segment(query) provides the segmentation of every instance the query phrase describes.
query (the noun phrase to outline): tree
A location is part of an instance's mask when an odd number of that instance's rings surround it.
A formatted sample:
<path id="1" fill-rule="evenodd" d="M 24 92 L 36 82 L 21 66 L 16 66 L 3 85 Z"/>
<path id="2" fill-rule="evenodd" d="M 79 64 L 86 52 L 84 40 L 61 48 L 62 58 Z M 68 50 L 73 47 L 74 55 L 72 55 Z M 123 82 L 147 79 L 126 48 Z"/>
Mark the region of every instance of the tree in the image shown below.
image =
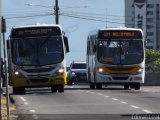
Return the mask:
<path id="1" fill-rule="evenodd" d="M 160 72 L 160 50 L 146 49 L 146 71 L 151 72 Z"/>

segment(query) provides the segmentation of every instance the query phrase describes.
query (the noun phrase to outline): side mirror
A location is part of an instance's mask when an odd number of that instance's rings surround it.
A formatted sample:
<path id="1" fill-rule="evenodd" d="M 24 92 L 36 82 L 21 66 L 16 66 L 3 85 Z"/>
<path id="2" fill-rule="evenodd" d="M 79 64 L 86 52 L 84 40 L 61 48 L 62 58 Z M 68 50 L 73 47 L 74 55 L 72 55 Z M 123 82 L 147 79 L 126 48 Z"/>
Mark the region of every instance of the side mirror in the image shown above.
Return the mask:
<path id="1" fill-rule="evenodd" d="M 144 41 L 145 47 L 147 47 L 147 40 Z"/>
<path id="2" fill-rule="evenodd" d="M 64 40 L 64 43 L 66 48 L 66 52 L 69 52 L 69 48 L 68 39 L 66 36 L 63 36 Z"/>
<path id="3" fill-rule="evenodd" d="M 93 52 L 96 52 L 97 46 L 95 44 L 93 47 Z"/>

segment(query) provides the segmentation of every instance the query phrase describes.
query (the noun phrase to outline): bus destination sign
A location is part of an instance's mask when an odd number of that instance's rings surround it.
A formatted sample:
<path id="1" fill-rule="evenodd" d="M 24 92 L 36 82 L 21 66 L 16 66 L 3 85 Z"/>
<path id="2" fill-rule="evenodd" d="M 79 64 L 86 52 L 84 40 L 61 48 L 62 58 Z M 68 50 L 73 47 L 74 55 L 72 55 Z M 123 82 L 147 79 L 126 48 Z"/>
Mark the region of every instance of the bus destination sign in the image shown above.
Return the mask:
<path id="1" fill-rule="evenodd" d="M 126 31 L 119 30 L 121 31 L 116 30 L 118 31 L 100 31 L 99 34 L 99 38 L 104 39 L 116 39 L 123 38 L 127 39 L 125 38 L 132 39 L 137 39 L 140 38 L 138 39 L 142 38 L 142 33 L 139 31 L 128 31 L 124 30 Z"/>
<path id="2" fill-rule="evenodd" d="M 48 36 L 61 35 L 61 32 L 59 28 L 57 27 L 32 27 L 28 28 L 21 28 L 13 29 L 12 32 L 12 36 L 13 38 L 20 37 L 29 37 L 44 36 Z"/>

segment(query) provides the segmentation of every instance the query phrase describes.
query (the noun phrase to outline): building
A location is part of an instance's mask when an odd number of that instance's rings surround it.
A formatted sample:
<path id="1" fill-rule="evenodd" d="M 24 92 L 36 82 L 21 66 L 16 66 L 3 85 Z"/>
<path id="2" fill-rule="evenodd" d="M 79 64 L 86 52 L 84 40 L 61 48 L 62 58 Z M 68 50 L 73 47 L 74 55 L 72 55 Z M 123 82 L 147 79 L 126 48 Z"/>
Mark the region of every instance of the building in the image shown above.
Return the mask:
<path id="1" fill-rule="evenodd" d="M 125 0 L 125 26 L 127 27 L 131 27 L 142 28 L 145 37 L 147 41 L 147 47 L 149 48 L 156 49 L 154 50 L 160 49 L 160 0 Z"/>

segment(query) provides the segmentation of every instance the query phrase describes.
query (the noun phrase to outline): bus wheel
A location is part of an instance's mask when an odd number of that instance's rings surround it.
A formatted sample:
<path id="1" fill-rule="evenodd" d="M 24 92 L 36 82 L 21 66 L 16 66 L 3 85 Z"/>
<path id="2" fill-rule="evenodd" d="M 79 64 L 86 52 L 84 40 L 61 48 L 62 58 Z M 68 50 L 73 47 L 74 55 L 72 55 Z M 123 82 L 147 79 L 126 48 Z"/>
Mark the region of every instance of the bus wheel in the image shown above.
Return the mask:
<path id="1" fill-rule="evenodd" d="M 136 91 L 137 90 L 140 90 L 140 83 L 135 83 L 134 87 Z"/>
<path id="2" fill-rule="evenodd" d="M 61 85 L 57 85 L 57 88 L 59 89 L 57 89 L 59 93 L 60 91 L 60 93 L 64 92 L 64 85 L 63 84 Z"/>
<path id="3" fill-rule="evenodd" d="M 13 87 L 13 94 L 25 94 L 25 88 L 21 87 Z"/>
<path id="4" fill-rule="evenodd" d="M 57 92 L 57 85 L 53 85 L 51 88 L 51 91 L 52 93 Z"/>
<path id="5" fill-rule="evenodd" d="M 96 89 L 102 89 L 102 83 L 96 83 Z"/>
<path id="6" fill-rule="evenodd" d="M 24 94 L 25 94 L 25 88 L 23 86 L 21 89 L 21 93 Z"/>
<path id="7" fill-rule="evenodd" d="M 90 82 L 90 89 L 95 89 L 95 83 Z"/>
<path id="8" fill-rule="evenodd" d="M 127 90 L 129 89 L 129 84 L 124 84 L 124 89 Z"/>

